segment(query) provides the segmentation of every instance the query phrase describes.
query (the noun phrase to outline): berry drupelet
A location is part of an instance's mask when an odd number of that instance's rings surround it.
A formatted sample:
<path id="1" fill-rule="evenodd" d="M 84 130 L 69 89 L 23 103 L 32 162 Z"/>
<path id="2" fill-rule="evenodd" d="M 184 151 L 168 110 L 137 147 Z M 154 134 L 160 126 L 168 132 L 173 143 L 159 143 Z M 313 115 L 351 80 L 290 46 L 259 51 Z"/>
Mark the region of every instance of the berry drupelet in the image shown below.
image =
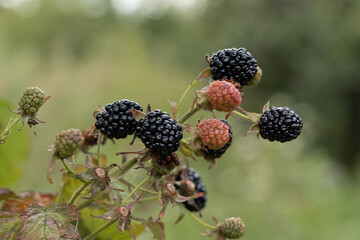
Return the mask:
<path id="1" fill-rule="evenodd" d="M 232 80 L 238 83 L 242 86 L 245 86 L 256 74 L 258 70 L 258 64 L 251 54 L 244 48 L 238 48 L 240 49 L 232 48 L 224 49 L 214 53 L 209 62 L 213 79 L 218 80 L 225 79 Z"/>
<path id="2" fill-rule="evenodd" d="M 230 146 L 232 142 L 232 132 L 230 124 L 226 120 L 212 119 L 204 119 L 199 125 L 199 135 L 204 146 L 202 150 L 204 154 L 205 158 L 208 157 L 213 158 L 217 158 L 221 157 Z"/>
<path id="3" fill-rule="evenodd" d="M 141 119 L 137 127 L 136 134 L 150 151 L 152 153 L 156 155 L 169 156 L 179 148 L 180 142 L 183 136 L 182 127 L 173 119 L 165 112 L 159 110 L 155 110 L 147 114 L 144 119 Z"/>
<path id="4" fill-rule="evenodd" d="M 124 138 L 134 133 L 138 124 L 138 123 L 134 118 L 130 109 L 134 109 L 139 111 L 143 111 L 143 109 L 138 103 L 125 99 L 120 101 L 116 101 L 111 104 L 107 104 L 105 107 L 105 111 L 97 114 L 96 117 L 95 127 L 100 130 L 100 132 L 110 139 L 115 138 L 117 139 Z"/>
<path id="5" fill-rule="evenodd" d="M 292 110 L 287 107 L 272 107 L 265 111 L 262 115 L 258 124 L 259 128 L 259 132 L 262 138 L 267 139 L 270 141 L 274 141 L 285 142 L 290 141 L 296 138 L 300 135 L 303 125 L 302 119 Z"/>
<path id="6" fill-rule="evenodd" d="M 205 207 L 207 201 L 206 192 L 206 188 L 204 184 L 202 183 L 200 175 L 193 169 L 192 168 L 188 168 L 188 169 L 184 166 L 178 174 L 177 173 L 175 180 L 180 184 L 175 184 L 175 186 L 178 190 L 181 195 L 186 196 L 190 196 L 199 193 L 204 193 L 206 194 L 202 196 L 188 201 L 183 202 L 184 206 L 190 211 L 199 211 Z M 187 179 L 185 173 L 187 170 Z"/>

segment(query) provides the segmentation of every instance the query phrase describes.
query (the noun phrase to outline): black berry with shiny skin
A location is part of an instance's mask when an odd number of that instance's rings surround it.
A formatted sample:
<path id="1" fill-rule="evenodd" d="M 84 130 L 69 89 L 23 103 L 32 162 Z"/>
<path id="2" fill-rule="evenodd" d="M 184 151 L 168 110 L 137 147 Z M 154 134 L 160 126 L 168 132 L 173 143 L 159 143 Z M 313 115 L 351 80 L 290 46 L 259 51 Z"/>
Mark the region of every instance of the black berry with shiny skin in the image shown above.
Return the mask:
<path id="1" fill-rule="evenodd" d="M 182 195 L 187 196 L 199 193 L 205 193 L 205 195 L 202 196 L 192 200 L 183 202 L 184 206 L 190 211 L 198 211 L 204 208 L 206 204 L 207 199 L 206 194 L 206 189 L 205 185 L 202 183 L 200 175 L 193 169 L 189 167 L 188 172 L 188 176 L 187 180 L 192 182 L 194 183 L 194 187 L 195 193 L 193 193 L 187 194 L 187 190 L 185 189 L 180 189 L 185 187 L 182 185 L 175 185 Z M 186 167 L 184 166 L 174 180 L 179 181 L 183 180 L 184 172 L 185 170 L 186 172 Z"/>
<path id="2" fill-rule="evenodd" d="M 210 60 L 209 64 L 211 68 L 212 78 L 215 80 L 220 80 L 224 78 L 229 80 L 233 80 L 238 83 L 242 86 L 246 85 L 250 79 L 254 77 L 258 70 L 258 64 L 251 54 L 244 48 L 238 48 L 240 49 L 232 48 L 220 50 L 213 55 Z"/>
<path id="3" fill-rule="evenodd" d="M 270 141 L 274 141 L 285 142 L 290 141 L 296 138 L 300 135 L 303 125 L 302 119 L 292 110 L 287 107 L 272 107 L 265 111 L 262 115 L 258 124 L 260 129 L 259 130 L 260 136 Z"/>
<path id="4" fill-rule="evenodd" d="M 142 107 L 138 103 L 125 99 L 120 101 L 116 101 L 113 103 L 105 105 L 105 111 L 97 114 L 96 117 L 95 127 L 100 130 L 100 132 L 110 139 L 115 138 L 117 139 L 124 138 L 134 133 L 138 124 L 138 123 L 134 118 L 130 110 L 131 109 L 135 109 L 139 111 L 143 111 Z"/>
<path id="5" fill-rule="evenodd" d="M 136 134 L 150 151 L 152 153 L 157 155 L 166 156 L 170 156 L 174 152 L 178 150 L 183 135 L 181 126 L 165 112 L 159 110 L 155 110 L 147 114 L 145 118 L 140 120 L 137 129 Z"/>
<path id="6" fill-rule="evenodd" d="M 232 132 L 230 124 L 225 120 L 220 120 L 229 127 L 229 136 L 230 138 L 228 142 L 221 148 L 217 150 L 215 150 L 211 149 L 206 146 L 202 149 L 205 158 L 220 158 L 226 151 L 230 146 L 232 142 Z"/>

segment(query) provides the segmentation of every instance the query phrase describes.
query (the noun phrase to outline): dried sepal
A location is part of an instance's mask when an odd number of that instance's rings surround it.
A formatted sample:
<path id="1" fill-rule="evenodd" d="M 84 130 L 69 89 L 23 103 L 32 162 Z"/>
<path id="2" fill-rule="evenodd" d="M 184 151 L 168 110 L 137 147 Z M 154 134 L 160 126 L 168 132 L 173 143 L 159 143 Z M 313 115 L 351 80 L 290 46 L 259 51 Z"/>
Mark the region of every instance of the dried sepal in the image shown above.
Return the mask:
<path id="1" fill-rule="evenodd" d="M 212 73 L 211 75 L 211 69 L 212 68 L 208 67 L 206 68 L 200 72 L 199 76 L 198 74 L 197 80 L 205 79 L 211 77 Z"/>

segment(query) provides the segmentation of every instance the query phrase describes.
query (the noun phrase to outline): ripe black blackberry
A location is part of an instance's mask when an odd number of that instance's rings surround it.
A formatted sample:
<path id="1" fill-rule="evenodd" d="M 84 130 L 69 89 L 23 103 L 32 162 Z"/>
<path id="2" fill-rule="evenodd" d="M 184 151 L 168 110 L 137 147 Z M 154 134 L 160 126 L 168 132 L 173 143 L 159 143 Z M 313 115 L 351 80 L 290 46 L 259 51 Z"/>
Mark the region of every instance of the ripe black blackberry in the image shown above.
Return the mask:
<path id="1" fill-rule="evenodd" d="M 178 149 L 181 140 L 183 136 L 182 131 L 182 127 L 173 119 L 165 112 L 159 110 L 155 110 L 147 114 L 144 119 L 141 119 L 137 128 L 136 134 L 150 151 L 152 153 L 158 155 L 165 156 L 169 156 Z"/>
<path id="2" fill-rule="evenodd" d="M 206 194 L 206 189 L 205 185 L 202 183 L 200 175 L 193 169 L 192 168 L 188 168 L 187 173 L 187 179 L 184 178 L 186 178 L 186 174 L 184 174 L 186 170 L 186 169 L 185 165 L 181 170 L 176 176 L 175 179 L 179 184 L 175 184 L 175 186 L 178 190 L 181 195 L 186 196 L 190 196 L 199 193 L 205 193 L 205 195 L 202 196 L 188 201 L 182 202 L 186 208 L 190 211 L 199 211 L 205 207 L 207 199 Z"/>
<path id="3" fill-rule="evenodd" d="M 215 150 L 211 149 L 206 146 L 204 146 L 202 150 L 205 158 L 220 158 L 226 151 L 230 146 L 232 142 L 232 132 L 230 124 L 225 120 L 219 120 L 229 127 L 229 136 L 230 138 L 228 142 L 221 148 L 217 150 Z"/>
<path id="4" fill-rule="evenodd" d="M 102 134 L 106 135 L 106 137 L 111 139 L 114 138 L 118 139 L 128 137 L 126 136 L 134 133 L 138 124 L 138 123 L 134 118 L 130 110 L 131 109 L 135 109 L 139 111 L 143 111 L 143 109 L 138 103 L 125 99 L 120 101 L 116 101 L 111 104 L 107 104 L 105 107 L 105 111 L 101 112 L 96 115 L 96 120 L 95 127 L 100 130 Z"/>
<path id="5" fill-rule="evenodd" d="M 292 110 L 287 107 L 272 107 L 265 111 L 262 115 L 258 124 L 259 128 L 259 132 L 262 137 L 271 141 L 276 141 L 285 142 L 290 141 L 296 138 L 300 135 L 303 125 L 302 119 Z"/>
<path id="6" fill-rule="evenodd" d="M 258 64 L 251 54 L 244 48 L 238 48 L 240 49 L 232 48 L 220 50 L 213 54 L 209 63 L 211 68 L 212 78 L 215 80 L 219 80 L 224 79 L 233 80 L 243 86 L 245 85 L 254 77 L 258 70 Z"/>

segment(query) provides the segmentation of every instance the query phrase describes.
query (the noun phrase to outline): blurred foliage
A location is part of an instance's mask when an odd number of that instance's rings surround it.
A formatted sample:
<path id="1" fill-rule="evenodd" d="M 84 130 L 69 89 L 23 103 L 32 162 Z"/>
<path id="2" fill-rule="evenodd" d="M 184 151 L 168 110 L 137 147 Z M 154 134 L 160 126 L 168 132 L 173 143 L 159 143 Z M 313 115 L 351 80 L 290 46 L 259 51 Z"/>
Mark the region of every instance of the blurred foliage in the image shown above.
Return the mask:
<path id="1" fill-rule="evenodd" d="M 1 187 L 13 187 L 16 183 L 21 177 L 23 173 L 24 169 L 24 163 L 26 163 L 28 156 L 30 146 L 29 131 L 26 127 L 20 132 L 17 130 L 21 128 L 21 121 L 14 128 L 11 132 L 6 141 L 6 145 L 0 145 L 0 159 L 1 163 L 0 172 L 0 179 Z M 8 108 L 10 104 L 0 99 L 0 132 L 7 126 L 10 117 L 16 118 L 15 117 L 19 116 L 11 113 Z"/>
<path id="2" fill-rule="evenodd" d="M 39 86 L 52 97 L 40 110 L 39 117 L 48 122 L 37 128 L 38 137 L 26 135 L 26 130 L 10 136 L 6 147 L 10 148 L 11 141 L 31 141 L 33 147 L 28 155 L 14 156 L 24 151 L 11 150 L 14 161 L 8 162 L 1 157 L 0 178 L 1 186 L 12 186 L 16 189 L 55 190 L 59 182 L 54 169 L 54 185 L 46 184 L 45 172 L 52 155 L 45 151 L 58 131 L 72 127 L 87 128 L 93 123 L 92 112 L 102 105 L 117 99 L 129 98 L 145 106 L 150 103 L 153 108 L 170 109 L 166 99 L 177 100 L 188 85 L 206 65 L 204 56 L 220 49 L 231 47 L 245 47 L 255 56 L 264 72 L 263 81 L 256 87 L 246 89 L 243 106 L 246 110 L 259 112 L 269 98 L 274 106 L 286 105 L 294 109 L 304 120 L 303 133 L 296 141 L 284 144 L 265 142 L 252 135 L 242 138 L 248 126 L 235 117 L 230 118 L 235 138 L 229 152 L 219 160 L 216 169 L 207 170 L 208 164 L 201 159 L 190 165 L 198 170 L 207 186 L 209 201 L 203 213 L 204 219 L 209 223 L 213 214 L 220 220 L 232 216 L 241 216 L 248 226 L 245 237 L 249 239 L 358 239 L 360 215 L 359 177 L 354 174 L 351 180 L 347 179 L 348 173 L 358 173 L 360 130 L 360 81 L 359 77 L 360 55 L 360 1 L 354 0 L 315 1 L 275 0 L 258 0 L 178 1 L 194 3 L 188 8 L 176 8 L 174 1 L 160 0 L 137 0 L 141 7 L 131 12 L 126 12 L 125 0 L 32 0 L 24 7 L 9 7 L 4 0 L 0 0 L 0 97 L 15 104 L 26 86 Z M 187 216 L 180 224 L 174 225 L 179 209 L 169 207 L 164 217 L 167 239 L 195 239 L 204 229 Z M 102 151 L 108 153 L 109 162 L 120 162 L 120 157 L 114 157 L 116 152 L 128 150 L 129 139 L 104 146 Z M 135 212 L 156 217 L 162 206 L 153 203 L 144 203 Z M 1 130 L 11 114 L 1 111 Z M 19 182 L 15 182 L 20 173 L 10 173 L 26 168 Z M 144 233 L 139 239 L 150 239 L 152 234 Z M 212 116 L 201 113 L 192 118 L 193 123 L 201 116 Z M 140 146 L 137 141 L 131 150 L 137 150 Z M 134 179 L 140 174 L 133 170 Z M 191 105 L 191 96 L 185 103 Z M 32 174 L 35 170 L 44 174 Z M 344 166 L 345 172 L 338 166 Z"/>

